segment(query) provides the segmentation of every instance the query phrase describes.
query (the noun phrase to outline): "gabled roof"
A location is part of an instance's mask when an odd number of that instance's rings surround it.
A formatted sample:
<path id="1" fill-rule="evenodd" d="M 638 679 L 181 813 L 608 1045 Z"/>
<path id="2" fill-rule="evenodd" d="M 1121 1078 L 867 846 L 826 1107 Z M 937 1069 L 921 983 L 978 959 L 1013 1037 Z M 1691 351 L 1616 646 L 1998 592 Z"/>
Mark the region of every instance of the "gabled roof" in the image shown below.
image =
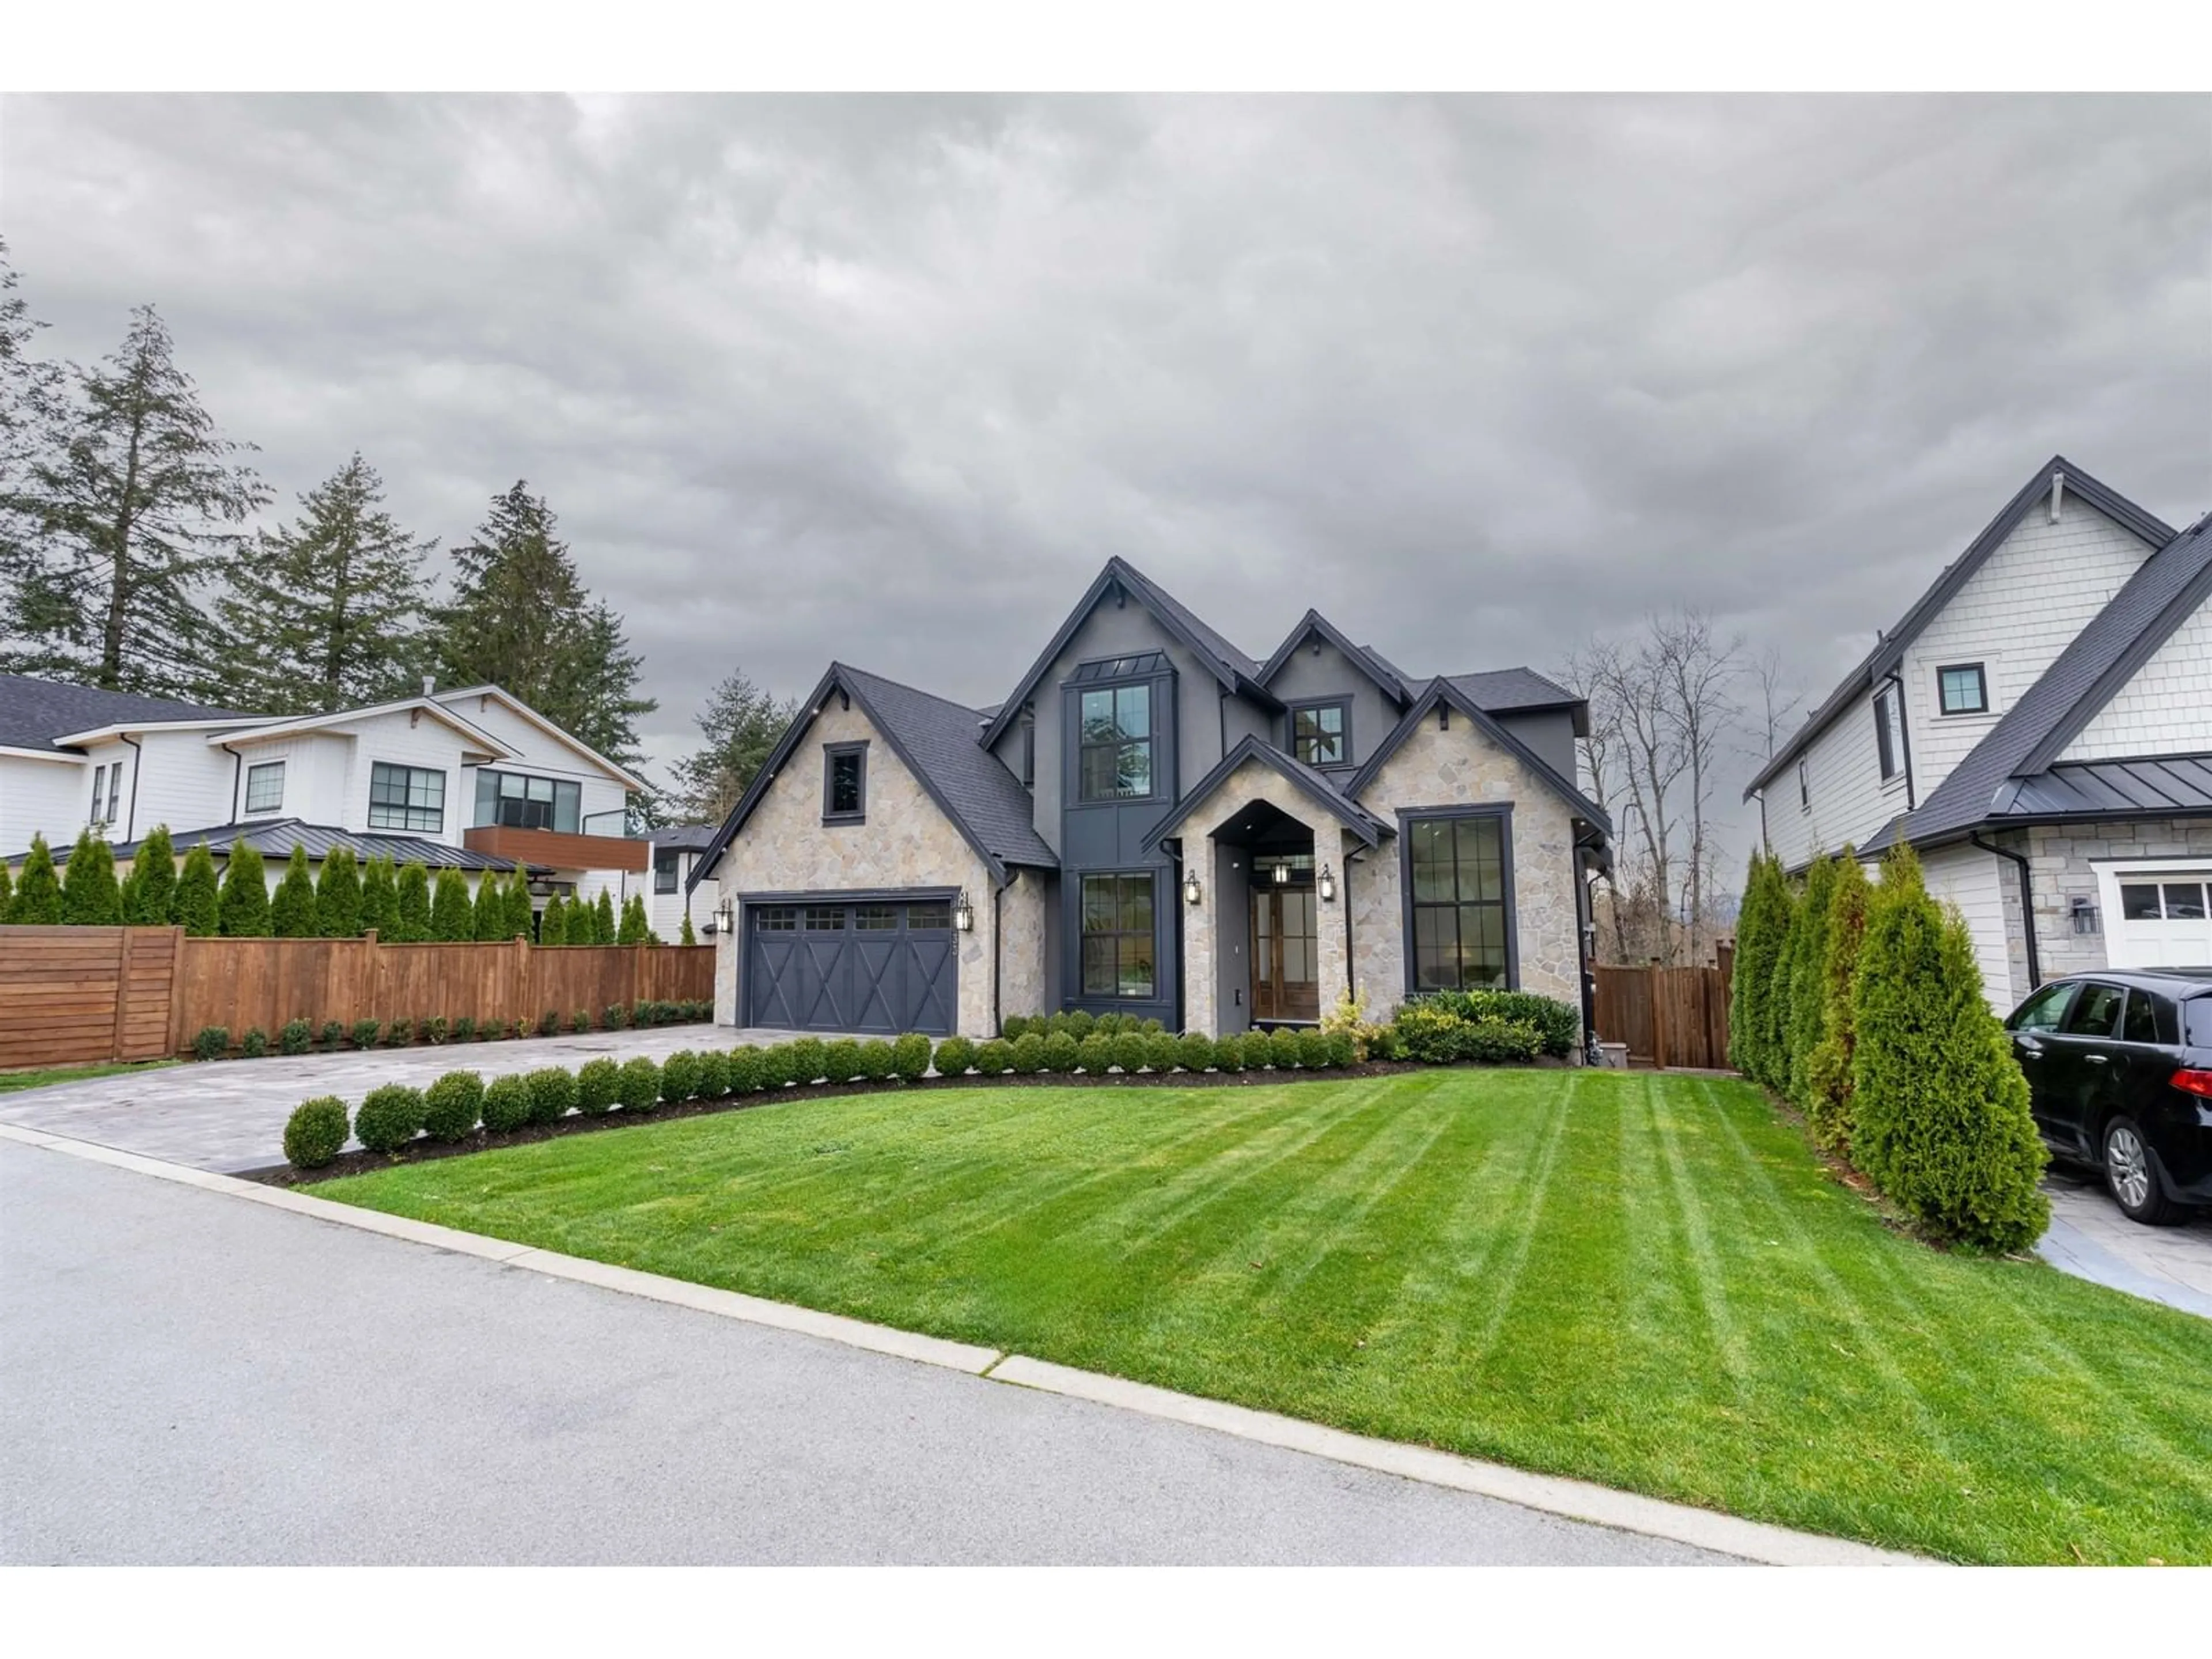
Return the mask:
<path id="1" fill-rule="evenodd" d="M 842 692 L 860 706 L 870 722 L 1002 884 L 1009 866 L 1057 868 L 1058 860 L 1034 827 L 1032 799 L 1015 775 L 977 741 L 977 710 L 834 661 L 731 814 L 695 863 L 688 886 L 699 885 L 781 774 L 832 692 Z"/>
<path id="2" fill-rule="evenodd" d="M 1042 653 L 984 726 L 980 740 L 985 748 L 994 745 L 1088 617 L 1110 590 L 1116 589 L 1144 606 L 1171 635 L 1194 653 L 1227 690 L 1244 692 L 1273 707 L 1277 702 L 1261 683 L 1261 665 L 1238 648 L 1128 562 L 1117 556 L 1110 557 Z"/>
<path id="3" fill-rule="evenodd" d="M 1522 714 L 1565 708 L 1572 714 L 1575 736 L 1589 736 L 1588 701 L 1568 689 L 1525 666 L 1444 677 L 1482 709 L 1492 714 Z"/>
<path id="4" fill-rule="evenodd" d="M 392 856 L 396 863 L 422 862 L 429 869 L 506 872 L 516 867 L 514 860 L 404 835 L 351 831 L 331 826 L 312 824 L 293 817 L 216 825 L 172 834 L 173 847 L 179 854 L 203 843 L 213 853 L 226 855 L 237 842 L 251 843 L 267 859 L 280 862 L 289 858 L 295 845 L 304 847 L 311 861 L 320 862 L 331 852 L 344 847 L 362 860 L 379 854 Z M 112 850 L 118 860 L 134 857 L 143 843 L 143 839 L 117 844 Z M 68 848 L 57 846 L 53 854 L 57 864 L 66 863 Z"/>
<path id="5" fill-rule="evenodd" d="M 2154 553 L 1916 811 L 1894 821 L 1862 850 L 1875 854 L 1901 837 L 1919 845 L 1955 837 L 1996 817 L 2019 817 L 2034 812 L 2042 793 L 2008 788 L 2010 782 L 2058 771 L 2057 757 L 2165 641 L 2212 596 L 2212 514 L 2208 514 Z"/>
<path id="6" fill-rule="evenodd" d="M 1441 677 L 1428 681 L 1397 725 L 1346 787 L 1346 793 L 1355 797 L 1363 793 L 1390 757 L 1419 727 L 1420 722 L 1441 704 L 1457 710 L 1494 743 L 1512 755 L 1563 799 L 1579 816 L 1609 837 L 1613 830 L 1608 816 L 1545 759 L 1483 709 L 1454 680 Z"/>
<path id="7" fill-rule="evenodd" d="M 1269 685 L 1300 646 L 1312 635 L 1319 634 L 1401 707 L 1411 699 L 1411 691 L 1397 672 L 1370 650 L 1353 642 L 1316 609 L 1309 609 L 1292 628 L 1255 677 L 1262 685 Z"/>
<path id="8" fill-rule="evenodd" d="M 711 823 L 660 827 L 647 830 L 638 839 L 648 840 L 656 850 L 701 850 L 711 844 L 720 828 Z"/>
<path id="9" fill-rule="evenodd" d="M 642 779 L 598 751 L 502 687 L 489 683 L 447 690 L 434 690 L 429 696 L 440 703 L 471 696 L 492 697 L 561 744 L 585 757 L 632 791 L 648 792 L 650 787 Z"/>
<path id="10" fill-rule="evenodd" d="M 1147 841 L 1156 846 L 1174 836 L 1182 826 L 1246 760 L 1257 759 L 1273 769 L 1372 847 L 1383 834 L 1395 832 L 1345 793 L 1327 775 L 1249 734 L 1232 748 L 1224 760 L 1206 774 L 1147 834 Z"/>
<path id="11" fill-rule="evenodd" d="M 381 704 L 332 712 L 283 718 L 243 730 L 227 730 L 209 738 L 210 746 L 230 743 L 254 743 L 399 713 L 424 714 L 453 728 L 483 752 L 495 758 L 507 757 L 514 752 L 492 735 L 431 696 L 416 696 Z"/>
<path id="12" fill-rule="evenodd" d="M 137 730 L 141 725 L 187 723 L 217 720 L 252 720 L 264 717 L 172 699 L 112 690 L 39 678 L 0 673 L 0 747 L 48 750 L 70 734 L 114 729 Z"/>
<path id="13" fill-rule="evenodd" d="M 2071 464 L 2063 456 L 2055 456 L 2036 471 L 1960 556 L 1944 568 L 1929 588 L 1815 709 L 1796 735 L 1771 758 L 1743 791 L 1746 800 L 1778 776 L 1815 738 L 1901 660 L 1905 650 L 2038 504 L 2048 500 L 2054 480 L 2154 549 L 2162 547 L 2176 537 L 2173 528 Z"/>

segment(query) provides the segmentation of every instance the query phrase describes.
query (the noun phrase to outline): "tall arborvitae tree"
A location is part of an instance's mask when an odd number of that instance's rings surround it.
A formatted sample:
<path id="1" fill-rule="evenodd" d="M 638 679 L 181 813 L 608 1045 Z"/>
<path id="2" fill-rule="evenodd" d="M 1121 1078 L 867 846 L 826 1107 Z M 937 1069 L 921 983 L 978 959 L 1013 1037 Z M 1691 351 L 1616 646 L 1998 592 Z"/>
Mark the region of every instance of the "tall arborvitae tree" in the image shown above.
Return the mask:
<path id="1" fill-rule="evenodd" d="M 398 899 L 394 864 L 389 855 L 375 854 L 368 860 L 362 877 L 360 917 L 362 933 L 375 930 L 380 941 L 393 942 Z"/>
<path id="2" fill-rule="evenodd" d="M 700 749 L 675 764 L 675 788 L 671 805 L 682 822 L 718 823 L 726 818 L 766 762 L 770 752 L 800 710 L 797 699 L 780 701 L 759 687 L 741 672 L 733 670 L 714 688 L 696 720 L 705 742 Z"/>
<path id="3" fill-rule="evenodd" d="M 316 915 L 319 933 L 326 938 L 356 938 L 362 931 L 362 884 L 356 859 L 349 848 L 337 847 L 325 856 L 316 890 Z"/>
<path id="4" fill-rule="evenodd" d="M 527 873 L 522 867 L 517 867 L 506 886 L 506 938 L 529 938 L 532 931 L 533 908 Z"/>
<path id="5" fill-rule="evenodd" d="M 601 889 L 592 912 L 592 942 L 598 945 L 611 945 L 616 943 L 618 936 L 618 926 L 610 890 Z"/>
<path id="6" fill-rule="evenodd" d="M 30 464 L 21 498 L 38 528 L 15 578 L 10 629 L 21 641 L 7 659 L 22 671 L 60 675 L 106 689 L 190 696 L 208 695 L 213 632 L 198 605 L 198 582 L 241 540 L 240 526 L 270 497 L 254 472 L 234 459 L 242 447 L 221 438 L 189 377 L 175 365 L 169 332 L 151 307 L 140 307 L 120 349 L 100 368 L 74 370 L 75 396 L 58 429 L 58 443 Z"/>
<path id="7" fill-rule="evenodd" d="M 63 921 L 63 894 L 50 848 L 42 834 L 35 834 L 15 888 L 12 921 L 20 925 L 59 925 Z"/>
<path id="8" fill-rule="evenodd" d="M 495 873 L 488 871 L 479 876 L 472 908 L 471 926 L 472 937 L 479 942 L 496 942 L 505 938 L 507 912 L 503 885 Z"/>
<path id="9" fill-rule="evenodd" d="M 621 908 L 617 942 L 626 945 L 647 943 L 651 926 L 641 896 L 631 895 Z"/>
<path id="10" fill-rule="evenodd" d="M 191 937 L 216 936 L 221 930 L 221 905 L 217 872 L 210 848 L 202 842 L 189 848 L 177 886 L 173 909 L 173 921 Z"/>
<path id="11" fill-rule="evenodd" d="M 226 704 L 276 714 L 325 713 L 395 699 L 415 690 L 423 666 L 429 591 L 423 566 L 435 539 L 411 538 L 384 508 L 382 480 L 357 453 L 327 481 L 301 496 L 301 516 L 276 531 L 262 532 L 227 565 L 228 586 L 216 605 L 223 635 L 219 689 Z"/>
<path id="12" fill-rule="evenodd" d="M 315 884 L 305 847 L 295 842 L 284 874 L 271 897 L 270 913 L 270 933 L 277 938 L 307 938 L 317 936 L 319 930 Z"/>
<path id="13" fill-rule="evenodd" d="M 125 924 L 138 926 L 166 926 L 174 921 L 178 878 L 171 835 L 166 824 L 157 825 L 141 842 L 125 886 L 124 902 Z"/>
<path id="14" fill-rule="evenodd" d="M 1809 1060 L 1821 1036 L 1824 1001 L 1827 917 L 1836 884 L 1836 862 L 1823 854 L 1808 867 L 1804 890 L 1789 943 L 1789 1006 L 1784 1018 L 1787 1065 L 1787 1090 L 1792 1099 L 1809 1109 L 1812 1088 Z"/>
<path id="15" fill-rule="evenodd" d="M 538 916 L 537 942 L 544 947 L 566 945 L 565 928 L 562 918 L 562 902 L 556 892 L 550 896 Z"/>
<path id="16" fill-rule="evenodd" d="M 499 684 L 600 752 L 625 765 L 636 760 L 635 720 L 658 705 L 635 694 L 640 658 L 628 650 L 620 620 L 605 603 L 590 600 L 548 505 L 521 482 L 494 501 L 489 515 L 471 542 L 455 549 L 453 599 L 434 613 L 435 655 L 440 679 L 449 688 L 488 682 Z"/>
<path id="17" fill-rule="evenodd" d="M 683 945 L 690 946 L 697 944 L 696 935 L 688 911 L 682 918 L 678 943 Z"/>
<path id="18" fill-rule="evenodd" d="M 1827 909 L 1822 981 L 1823 1000 L 1820 1034 L 1808 1066 L 1810 1091 L 1806 1108 L 1817 1139 L 1830 1151 L 1849 1157 L 1851 1135 L 1851 1075 L 1856 1043 L 1852 1007 L 1859 956 L 1872 892 L 1861 865 L 1848 846 L 1837 865 Z"/>
<path id="19" fill-rule="evenodd" d="M 1750 1079 L 1766 1083 L 1771 1075 L 1771 1010 L 1777 1000 L 1777 984 L 1787 940 L 1789 891 L 1778 862 L 1762 852 L 1753 852 L 1739 915 L 1731 985 L 1730 1054 L 1732 1063 Z"/>
<path id="20" fill-rule="evenodd" d="M 258 848 L 242 839 L 233 845 L 227 858 L 221 890 L 219 931 L 226 937 L 268 937 L 270 931 L 270 907 L 264 860 Z"/>
<path id="21" fill-rule="evenodd" d="M 432 939 L 432 905 L 427 866 L 416 860 L 401 868 L 396 878 L 393 927 L 390 936 L 392 942 L 422 942 Z"/>
<path id="22" fill-rule="evenodd" d="M 474 938 L 475 920 L 471 892 L 465 879 L 459 872 L 449 867 L 439 870 L 433 889 L 429 936 L 434 941 L 465 942 Z"/>
<path id="23" fill-rule="evenodd" d="M 112 848 L 88 829 L 80 834 L 64 874 L 62 921 L 70 926 L 118 926 L 122 919 L 121 893 L 114 873 Z"/>

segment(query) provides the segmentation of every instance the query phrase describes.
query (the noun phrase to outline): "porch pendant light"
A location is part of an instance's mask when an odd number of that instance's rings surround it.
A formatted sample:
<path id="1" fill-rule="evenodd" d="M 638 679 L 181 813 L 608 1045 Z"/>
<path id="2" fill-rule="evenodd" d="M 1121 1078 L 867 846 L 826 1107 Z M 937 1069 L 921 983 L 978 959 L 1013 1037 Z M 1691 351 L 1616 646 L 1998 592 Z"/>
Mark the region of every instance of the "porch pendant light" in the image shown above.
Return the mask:
<path id="1" fill-rule="evenodd" d="M 1329 866 L 1324 865 L 1318 878 L 1317 889 L 1320 900 L 1323 902 L 1333 902 L 1335 896 L 1335 880 Z"/>
<path id="2" fill-rule="evenodd" d="M 1187 906 L 1196 907 L 1200 903 L 1202 896 L 1200 880 L 1194 870 L 1186 873 L 1182 884 L 1182 896 Z"/>
<path id="3" fill-rule="evenodd" d="M 1273 878 L 1275 884 L 1280 886 L 1288 884 L 1291 878 L 1291 871 L 1286 861 L 1279 861 L 1273 866 Z"/>
<path id="4" fill-rule="evenodd" d="M 953 913 L 953 922 L 957 930 L 963 933 L 971 932 L 974 926 L 974 913 L 964 888 L 959 893 L 956 900 Z"/>

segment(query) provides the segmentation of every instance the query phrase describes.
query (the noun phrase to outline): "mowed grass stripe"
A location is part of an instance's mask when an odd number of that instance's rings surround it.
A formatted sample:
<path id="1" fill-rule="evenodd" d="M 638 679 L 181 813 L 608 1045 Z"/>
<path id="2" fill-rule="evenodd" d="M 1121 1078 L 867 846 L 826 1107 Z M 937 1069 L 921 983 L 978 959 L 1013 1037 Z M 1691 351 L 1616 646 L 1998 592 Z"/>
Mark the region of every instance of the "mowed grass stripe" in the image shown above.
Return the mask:
<path id="1" fill-rule="evenodd" d="M 1183 1091 L 1024 1088 L 785 1099 L 772 1107 L 397 1168 L 319 1188 L 328 1196 L 1381 1434 L 1971 1561 L 2212 1560 L 2212 1326 L 2029 1266 L 1944 1255 L 1889 1232 L 1863 1202 L 1827 1181 L 1796 1133 L 1745 1085 L 1563 1071 L 1448 1072 Z"/>

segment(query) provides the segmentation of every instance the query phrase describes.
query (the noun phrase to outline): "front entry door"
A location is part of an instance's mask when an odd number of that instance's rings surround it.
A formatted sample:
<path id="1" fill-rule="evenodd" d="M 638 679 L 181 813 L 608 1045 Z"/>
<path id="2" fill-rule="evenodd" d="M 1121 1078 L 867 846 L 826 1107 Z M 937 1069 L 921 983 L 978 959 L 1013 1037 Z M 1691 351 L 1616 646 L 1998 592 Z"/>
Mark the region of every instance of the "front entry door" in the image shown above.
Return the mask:
<path id="1" fill-rule="evenodd" d="M 1305 886 L 1255 886 L 1251 895 L 1253 1015 L 1257 1021 L 1318 1021 L 1317 912 L 1314 890 Z"/>

